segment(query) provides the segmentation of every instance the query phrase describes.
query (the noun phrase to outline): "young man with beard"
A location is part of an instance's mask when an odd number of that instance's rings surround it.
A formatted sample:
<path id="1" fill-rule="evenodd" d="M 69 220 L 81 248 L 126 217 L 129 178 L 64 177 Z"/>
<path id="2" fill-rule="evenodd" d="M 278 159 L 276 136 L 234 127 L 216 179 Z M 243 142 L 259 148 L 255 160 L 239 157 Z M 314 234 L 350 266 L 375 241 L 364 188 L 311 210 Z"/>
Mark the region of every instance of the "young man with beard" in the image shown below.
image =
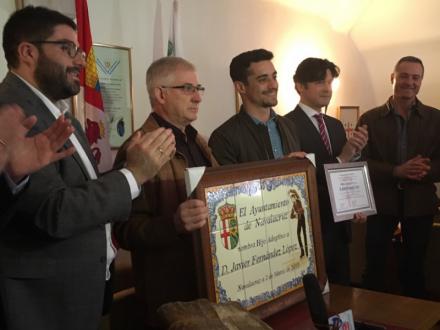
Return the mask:
<path id="1" fill-rule="evenodd" d="M 133 202 L 133 210 L 129 221 L 115 224 L 114 229 L 115 236 L 122 247 L 131 251 L 137 297 L 141 301 L 146 329 L 155 329 L 161 327 L 156 310 L 162 304 L 175 301 L 189 301 L 198 298 L 197 275 L 195 264 L 192 232 L 202 227 L 206 222 L 208 215 L 208 208 L 202 200 L 187 198 L 184 179 L 184 170 L 189 167 L 217 165 L 205 141 L 191 124 L 197 119 L 201 98 L 204 88 L 199 84 L 195 66 L 181 57 L 164 57 L 152 63 L 147 71 L 147 85 L 152 111 L 139 131 L 144 133 L 153 131 L 160 127 L 172 129 L 176 139 L 176 152 L 160 170 L 154 178 L 144 184 L 141 196 Z M 121 148 L 115 161 L 116 165 L 125 163 L 127 150 L 132 138 L 130 138 Z"/>
<path id="2" fill-rule="evenodd" d="M 277 73 L 272 62 L 273 54 L 265 49 L 256 49 L 238 55 L 232 59 L 230 66 L 230 74 L 236 90 L 240 95 L 243 104 L 239 113 L 233 116 L 214 131 L 209 140 L 209 145 L 212 149 L 214 156 L 221 165 L 282 158 L 288 156 L 304 157 L 305 153 L 301 152 L 296 130 L 290 120 L 276 114 L 272 107 L 277 106 L 277 94 L 278 88 Z"/>
<path id="3" fill-rule="evenodd" d="M 359 120 L 359 125 L 367 124 L 370 138 L 362 155 L 368 162 L 378 215 L 368 217 L 366 240 L 366 269 L 364 275 L 364 286 L 369 289 L 382 291 L 386 290 L 384 282 L 387 256 L 393 234 L 400 221 L 402 232 L 402 263 L 399 268 L 402 287 L 404 295 L 420 298 L 426 297 L 425 286 L 425 260 L 434 216 L 437 212 L 439 203 L 434 182 L 440 181 L 440 136 L 438 132 L 440 125 L 440 111 L 423 104 L 417 97 L 424 75 L 424 67 L 421 59 L 411 56 L 405 56 L 398 61 L 391 76 L 393 94 L 385 104 L 364 113 Z"/>
<path id="4" fill-rule="evenodd" d="M 129 147 L 126 168 L 98 177 L 96 166 L 84 133 L 77 120 L 71 119 L 75 130 L 65 147 L 75 146 L 76 153 L 41 169 L 16 185 L 16 178 L 3 174 L 0 178 L 0 199 L 4 201 L 3 194 L 8 188 L 13 199 L 1 216 L 0 243 L 0 315 L 4 322 L 2 328 L 18 330 L 32 329 L 41 330 L 60 330 L 97 329 L 103 307 L 105 284 L 110 275 L 108 267 L 114 255 L 110 238 L 110 223 L 127 220 L 131 207 L 131 200 L 139 194 L 139 186 L 154 175 L 174 150 L 174 139 L 170 130 L 160 129 L 145 135 L 138 134 Z M 78 46 L 76 26 L 72 20 L 58 12 L 41 7 L 27 7 L 12 14 L 4 27 L 3 36 L 3 46 L 9 70 L 0 87 L 0 103 L 18 104 L 27 116 L 36 116 L 39 122 L 29 131 L 32 136 L 47 129 L 62 113 L 53 102 L 78 94 L 80 88 L 79 75 L 85 64 L 84 52 Z"/>
<path id="5" fill-rule="evenodd" d="M 351 228 L 349 222 L 334 223 L 329 195 L 327 187 L 323 165 L 327 163 L 348 162 L 354 160 L 356 155 L 363 149 L 368 139 L 368 134 L 365 127 L 361 127 L 353 133 L 352 137 L 347 141 L 345 131 L 341 122 L 335 118 L 322 114 L 322 108 L 327 107 L 332 97 L 332 81 L 339 76 L 340 70 L 335 64 L 325 59 L 313 58 L 307 58 L 300 63 L 293 78 L 295 83 L 295 88 L 300 96 L 300 101 L 297 107 L 285 116 L 294 122 L 299 130 L 299 141 L 304 152 L 315 154 L 320 213 L 325 262 L 327 275 L 330 282 L 346 285 L 350 284 L 349 244 L 351 237 Z M 365 217 L 361 214 L 354 214 L 354 221 L 365 221 Z"/>

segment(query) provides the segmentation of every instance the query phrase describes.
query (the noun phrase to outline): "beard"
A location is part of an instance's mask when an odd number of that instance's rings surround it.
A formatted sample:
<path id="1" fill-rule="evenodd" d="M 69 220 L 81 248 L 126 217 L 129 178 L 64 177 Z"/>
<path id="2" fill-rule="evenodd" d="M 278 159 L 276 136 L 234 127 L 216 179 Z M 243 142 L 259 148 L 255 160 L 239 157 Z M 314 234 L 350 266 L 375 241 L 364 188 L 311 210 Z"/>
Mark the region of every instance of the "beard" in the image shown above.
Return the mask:
<path id="1" fill-rule="evenodd" d="M 278 102 L 277 99 L 273 101 L 264 101 L 263 99 L 261 106 L 264 107 L 272 107 L 276 106 Z"/>
<path id="2" fill-rule="evenodd" d="M 80 85 L 79 81 L 68 82 L 68 74 L 72 72 L 78 72 L 81 70 L 77 67 L 69 67 L 65 69 L 62 65 L 49 59 L 40 51 L 40 55 L 35 73 L 35 78 L 41 91 L 51 100 L 56 101 L 70 97 L 79 93 L 80 89 Z"/>
<path id="3" fill-rule="evenodd" d="M 272 107 L 276 106 L 278 102 L 277 97 L 277 90 L 275 90 L 276 93 L 274 98 L 272 97 L 266 97 L 261 100 L 261 106 L 266 107 Z M 267 92 L 262 93 L 264 94 L 268 94 L 274 91 L 269 91 Z"/>

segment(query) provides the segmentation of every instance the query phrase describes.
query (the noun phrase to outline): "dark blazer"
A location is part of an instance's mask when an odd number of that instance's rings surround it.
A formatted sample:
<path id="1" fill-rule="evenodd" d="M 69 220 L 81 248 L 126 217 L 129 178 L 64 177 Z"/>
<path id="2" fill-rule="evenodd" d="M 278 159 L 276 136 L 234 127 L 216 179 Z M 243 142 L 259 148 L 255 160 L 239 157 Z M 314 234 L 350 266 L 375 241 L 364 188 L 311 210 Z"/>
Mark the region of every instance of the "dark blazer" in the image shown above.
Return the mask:
<path id="1" fill-rule="evenodd" d="M 9 329 L 60 330 L 97 329 L 102 311 L 105 277 L 106 253 L 105 223 L 126 220 L 131 208 L 131 194 L 126 178 L 119 172 L 111 172 L 94 181 L 90 179 L 77 152 L 74 155 L 52 164 L 31 175 L 25 189 L 12 198 L 7 208 L 1 213 L 0 230 L 0 297 L 4 315 Z M 15 103 L 21 106 L 27 115 L 36 115 L 39 120 L 30 133 L 32 135 L 47 128 L 55 119 L 40 99 L 14 74 L 9 73 L 0 85 L 0 103 Z M 93 162 L 85 135 L 77 121 L 75 121 L 76 135 Z M 5 182 L 2 176 L 0 182 L 0 194 L 5 192 Z"/>
<path id="2" fill-rule="evenodd" d="M 398 129 L 396 119 L 388 102 L 363 114 L 359 120 L 359 125 L 368 124 L 369 140 L 367 145 L 363 152 L 363 156 L 368 162 L 376 205 L 379 214 L 390 215 L 399 215 L 398 192 L 398 184 L 403 190 L 403 216 L 421 216 L 432 215 L 437 212 L 438 200 L 434 183 L 440 181 L 440 110 L 424 105 L 418 99 L 416 104 L 413 108 L 413 113 L 407 121 L 407 140 L 408 160 L 418 155 L 431 158 L 431 170 L 423 180 L 419 181 L 410 180 L 398 181 L 392 174 L 393 168 L 398 164 L 397 153 L 399 142 L 397 136 Z"/>
<path id="3" fill-rule="evenodd" d="M 332 163 L 339 163 L 335 156 L 338 156 L 346 142 L 346 134 L 341 122 L 335 118 L 325 115 L 323 117 L 327 128 L 332 149 L 332 156 L 328 153 L 319 133 L 305 112 L 298 106 L 285 116 L 295 123 L 298 132 L 301 150 L 307 153 L 314 153 L 315 157 L 317 174 L 318 194 L 323 235 L 336 225 L 344 228 L 342 232 L 344 232 L 343 238 L 349 241 L 351 237 L 350 232 L 350 224 L 348 221 L 335 224 L 333 218 L 328 190 L 324 171 L 323 164 Z"/>
<path id="4" fill-rule="evenodd" d="M 209 146 L 218 162 L 222 165 L 274 159 L 270 138 L 266 127 L 256 124 L 253 120 L 246 112 L 242 106 L 240 112 L 229 119 L 225 122 L 212 133 L 209 140 Z M 294 125 L 290 120 L 275 114 L 275 120 L 280 136 L 284 155 L 300 150 L 298 139 Z"/>

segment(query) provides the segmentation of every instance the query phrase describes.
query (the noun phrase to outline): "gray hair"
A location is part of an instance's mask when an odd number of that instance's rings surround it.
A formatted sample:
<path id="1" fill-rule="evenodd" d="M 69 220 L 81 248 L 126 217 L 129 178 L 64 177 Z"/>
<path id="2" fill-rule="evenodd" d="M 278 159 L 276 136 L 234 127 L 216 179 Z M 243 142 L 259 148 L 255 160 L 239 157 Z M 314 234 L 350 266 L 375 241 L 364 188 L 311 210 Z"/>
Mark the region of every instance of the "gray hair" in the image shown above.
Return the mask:
<path id="1" fill-rule="evenodd" d="M 154 89 L 157 87 L 163 86 L 171 83 L 174 78 L 175 71 L 180 68 L 190 71 L 196 71 L 195 66 L 188 61 L 180 57 L 172 57 L 170 56 L 161 58 L 153 62 L 149 67 L 146 74 L 146 83 L 151 105 L 153 106 L 154 100 Z"/>

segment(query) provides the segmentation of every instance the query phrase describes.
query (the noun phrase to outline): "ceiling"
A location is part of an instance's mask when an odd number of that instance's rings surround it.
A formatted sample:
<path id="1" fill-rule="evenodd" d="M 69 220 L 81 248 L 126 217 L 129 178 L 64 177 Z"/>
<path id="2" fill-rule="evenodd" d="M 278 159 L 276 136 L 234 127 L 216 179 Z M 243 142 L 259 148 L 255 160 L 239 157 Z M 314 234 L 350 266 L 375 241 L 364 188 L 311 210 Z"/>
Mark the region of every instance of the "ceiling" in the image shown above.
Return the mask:
<path id="1" fill-rule="evenodd" d="M 413 43 L 440 38 L 440 25 L 439 21 L 440 5 L 440 0 L 421 0 L 417 1 L 411 0 L 271 0 L 299 11 L 303 11 L 320 17 L 328 22 L 334 30 L 342 33 L 349 34 L 360 50 L 368 50 L 398 44 Z"/>

